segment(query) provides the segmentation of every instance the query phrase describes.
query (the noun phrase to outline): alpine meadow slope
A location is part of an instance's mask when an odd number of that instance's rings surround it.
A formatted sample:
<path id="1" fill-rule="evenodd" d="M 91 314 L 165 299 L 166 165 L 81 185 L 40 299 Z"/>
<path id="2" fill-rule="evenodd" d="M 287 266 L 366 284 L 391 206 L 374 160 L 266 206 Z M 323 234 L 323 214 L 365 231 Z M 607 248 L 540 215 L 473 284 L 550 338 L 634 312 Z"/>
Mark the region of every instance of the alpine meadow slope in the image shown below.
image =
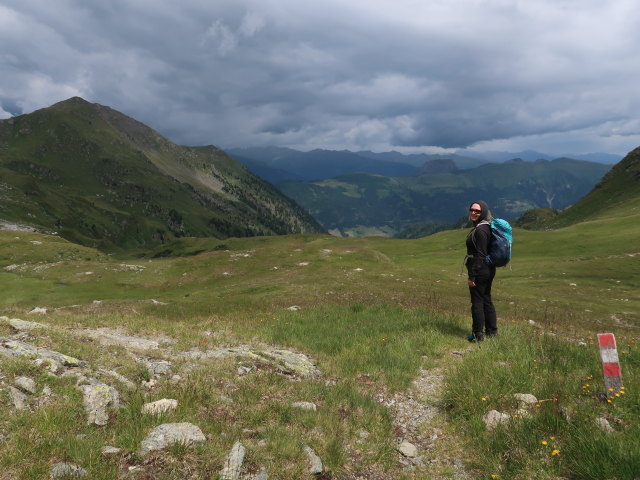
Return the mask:
<path id="1" fill-rule="evenodd" d="M 178 146 L 143 124 L 115 110 L 76 97 L 32 113 L 0 121 L 0 220 L 58 234 L 76 243 L 103 248 L 130 248 L 161 243 L 182 237 L 225 237 L 324 232 L 323 228 L 299 206 L 216 147 L 192 147 Z"/>
<path id="2" fill-rule="evenodd" d="M 564 208 L 572 204 L 588 193 L 609 169 L 608 165 L 565 158 L 559 158 L 551 161 L 543 160 L 532 162 L 514 160 L 503 163 L 491 163 L 471 169 L 446 172 L 392 177 L 367 173 L 355 173 L 313 182 L 290 181 L 277 184 L 280 190 L 306 208 L 330 232 L 346 236 L 378 235 L 391 236 L 416 224 L 455 224 L 471 200 L 480 198 L 487 201 L 496 215 L 511 220 L 516 218 L 528 210 L 541 207 Z"/>

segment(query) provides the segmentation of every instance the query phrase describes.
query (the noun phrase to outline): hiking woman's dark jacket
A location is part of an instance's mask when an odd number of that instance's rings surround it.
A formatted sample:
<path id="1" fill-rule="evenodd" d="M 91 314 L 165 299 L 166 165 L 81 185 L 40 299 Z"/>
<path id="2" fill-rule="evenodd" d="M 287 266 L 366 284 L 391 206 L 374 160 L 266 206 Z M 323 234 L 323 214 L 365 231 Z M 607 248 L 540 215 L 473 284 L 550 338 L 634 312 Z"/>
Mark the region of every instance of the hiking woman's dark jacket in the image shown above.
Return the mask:
<path id="1" fill-rule="evenodd" d="M 491 238 L 491 225 L 484 219 L 471 231 L 467 237 L 467 259 L 466 263 L 469 280 L 475 282 L 477 276 L 487 276 L 491 274 L 491 267 L 484 262 L 484 257 L 486 257 L 489 249 L 489 241 Z"/>

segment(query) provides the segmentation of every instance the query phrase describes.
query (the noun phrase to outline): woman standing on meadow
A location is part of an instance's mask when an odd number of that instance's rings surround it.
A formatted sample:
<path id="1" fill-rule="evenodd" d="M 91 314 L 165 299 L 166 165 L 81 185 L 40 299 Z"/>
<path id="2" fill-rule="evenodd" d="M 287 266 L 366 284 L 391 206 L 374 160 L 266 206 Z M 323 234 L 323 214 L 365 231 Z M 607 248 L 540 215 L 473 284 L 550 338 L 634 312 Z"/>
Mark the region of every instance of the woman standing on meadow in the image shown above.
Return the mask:
<path id="1" fill-rule="evenodd" d="M 492 336 L 497 334 L 497 320 L 496 313 L 491 296 L 491 289 L 496 270 L 495 266 L 486 264 L 483 258 L 487 255 L 491 233 L 490 223 L 493 218 L 486 202 L 478 201 L 471 204 L 469 211 L 469 218 L 474 227 L 466 239 L 467 254 L 465 263 L 468 273 L 468 283 L 471 300 L 472 326 L 472 333 L 467 339 L 472 342 L 478 342 L 484 340 L 485 336 Z"/>

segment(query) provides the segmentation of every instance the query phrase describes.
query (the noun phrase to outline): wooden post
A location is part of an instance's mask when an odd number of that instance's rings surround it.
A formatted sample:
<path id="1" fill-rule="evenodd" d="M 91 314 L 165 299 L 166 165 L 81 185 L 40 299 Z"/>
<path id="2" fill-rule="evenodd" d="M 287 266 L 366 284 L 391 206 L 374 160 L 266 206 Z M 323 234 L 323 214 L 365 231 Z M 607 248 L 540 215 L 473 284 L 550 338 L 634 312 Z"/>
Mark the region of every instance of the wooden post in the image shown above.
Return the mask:
<path id="1" fill-rule="evenodd" d="M 597 334 L 602 364 L 606 392 L 608 397 L 614 396 L 617 393 L 619 393 L 623 384 L 615 338 L 614 334 Z"/>

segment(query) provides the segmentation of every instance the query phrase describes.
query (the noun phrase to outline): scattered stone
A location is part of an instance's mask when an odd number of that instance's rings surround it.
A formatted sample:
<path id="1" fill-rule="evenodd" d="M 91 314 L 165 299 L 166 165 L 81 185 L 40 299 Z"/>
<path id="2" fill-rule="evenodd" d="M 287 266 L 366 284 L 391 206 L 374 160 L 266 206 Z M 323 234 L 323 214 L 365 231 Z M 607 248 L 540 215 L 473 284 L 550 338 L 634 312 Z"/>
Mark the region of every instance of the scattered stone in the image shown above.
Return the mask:
<path id="1" fill-rule="evenodd" d="M 220 475 L 220 480 L 238 480 L 240 477 L 240 471 L 243 464 L 245 453 L 245 449 L 240 442 L 236 442 L 233 446 L 226 460 Z"/>
<path id="2" fill-rule="evenodd" d="M 252 478 L 252 480 L 268 480 L 268 475 L 266 471 L 261 471 L 260 473 Z"/>
<path id="3" fill-rule="evenodd" d="M 295 305 L 288 307 L 287 310 L 292 311 L 297 311 L 301 309 L 301 307 L 297 305 Z"/>
<path id="4" fill-rule="evenodd" d="M 10 398 L 13 404 L 17 410 L 23 410 L 28 409 L 28 399 L 26 395 L 19 390 L 14 387 L 10 386 L 9 391 Z"/>
<path id="5" fill-rule="evenodd" d="M 407 441 L 403 441 L 397 448 L 398 451 L 404 456 L 408 458 L 413 458 L 417 457 L 418 451 L 416 446 L 411 443 Z"/>
<path id="6" fill-rule="evenodd" d="M 157 415 L 165 413 L 177 409 L 178 401 L 174 399 L 162 399 L 157 401 L 149 403 L 144 404 L 142 408 L 142 414 L 152 414 Z"/>
<path id="7" fill-rule="evenodd" d="M 28 314 L 40 314 L 42 315 L 47 314 L 47 308 L 35 307 L 35 308 L 28 312 Z"/>
<path id="8" fill-rule="evenodd" d="M 109 418 L 108 407 L 119 408 L 119 395 L 116 389 L 97 380 L 93 379 L 89 379 L 90 384 L 80 386 L 79 389 L 83 392 L 84 398 L 83 398 L 88 424 L 107 425 Z"/>
<path id="9" fill-rule="evenodd" d="M 69 367 L 78 367 L 84 365 L 84 362 L 72 357 L 54 351 L 38 348 L 26 343 L 20 341 L 3 338 L 0 338 L 0 355 L 12 357 L 18 357 L 23 356 L 32 357 L 38 359 L 50 359 Z"/>
<path id="10" fill-rule="evenodd" d="M 308 458 L 309 469 L 309 473 L 313 475 L 318 475 L 322 474 L 324 469 L 323 464 L 319 456 L 315 453 L 311 447 L 305 445 L 304 449 L 307 454 Z"/>
<path id="11" fill-rule="evenodd" d="M 34 380 L 26 377 L 19 377 L 15 379 L 15 385 L 24 392 L 35 394 L 36 392 L 36 385 Z"/>
<path id="12" fill-rule="evenodd" d="M 495 410 L 492 410 L 483 416 L 483 421 L 488 431 L 489 430 L 493 430 L 499 425 L 508 422 L 510 418 L 509 414 L 499 412 Z"/>
<path id="13" fill-rule="evenodd" d="M 309 402 L 293 402 L 291 407 L 299 408 L 310 411 L 317 411 L 317 407 L 315 403 Z"/>
<path id="14" fill-rule="evenodd" d="M 142 457 L 153 451 L 163 449 L 170 445 L 177 443 L 188 444 L 195 442 L 204 442 L 206 439 L 200 428 L 188 422 L 176 423 L 163 424 L 156 427 L 143 439 L 139 453 Z"/>
<path id="15" fill-rule="evenodd" d="M 531 394 L 527 394 L 517 393 L 513 395 L 514 399 L 518 402 L 518 408 L 525 410 L 529 407 L 538 403 L 537 398 Z"/>
<path id="16" fill-rule="evenodd" d="M 237 369 L 237 372 L 239 376 L 243 376 L 248 374 L 251 372 L 251 368 L 246 366 L 242 366 Z"/>
<path id="17" fill-rule="evenodd" d="M 136 359 L 145 365 L 151 375 L 155 377 L 168 374 L 171 369 L 171 362 L 164 360 L 158 360 L 141 357 Z"/>
<path id="18" fill-rule="evenodd" d="M 52 359 L 45 359 L 39 358 L 34 360 L 34 365 L 40 368 L 44 366 L 50 373 L 55 374 L 59 372 L 62 367 L 59 363 Z"/>
<path id="19" fill-rule="evenodd" d="M 151 380 L 146 381 L 142 381 L 141 384 L 144 388 L 149 389 L 151 389 L 157 385 L 157 380 L 154 378 L 149 379 Z"/>
<path id="20" fill-rule="evenodd" d="M 122 450 L 123 449 L 111 446 L 103 446 L 101 450 L 102 455 L 105 456 L 110 456 L 119 454 Z"/>
<path id="21" fill-rule="evenodd" d="M 110 345 L 116 345 L 124 347 L 128 349 L 137 349 L 141 350 L 158 349 L 162 343 L 174 343 L 174 341 L 170 339 L 156 339 L 126 335 L 119 331 L 115 331 L 108 328 L 100 328 L 96 329 L 89 329 L 80 331 L 103 344 Z"/>
<path id="22" fill-rule="evenodd" d="M 191 359 L 224 358 L 230 356 L 235 356 L 248 358 L 271 364 L 280 372 L 286 374 L 293 374 L 305 377 L 313 377 L 318 376 L 320 372 L 312 361 L 306 355 L 287 350 L 277 349 L 264 349 L 260 350 L 252 349 L 246 346 L 224 348 L 213 350 L 204 351 L 198 350 L 193 350 L 183 353 L 178 357 Z"/>
<path id="23" fill-rule="evenodd" d="M 50 477 L 53 479 L 81 478 L 87 476 L 88 472 L 84 469 L 76 465 L 69 463 L 58 463 L 53 465 L 50 471 Z"/>
<path id="24" fill-rule="evenodd" d="M 9 319 L 4 317 L 9 325 L 13 328 L 18 331 L 27 331 L 46 328 L 46 326 L 42 324 L 35 322 L 26 321 L 19 319 Z"/>
<path id="25" fill-rule="evenodd" d="M 611 433 L 615 432 L 615 431 L 607 419 L 603 417 L 598 417 L 595 421 L 599 428 L 606 433 Z"/>
<path id="26" fill-rule="evenodd" d="M 155 299 L 151 299 L 151 302 L 156 305 L 168 305 L 168 303 L 159 301 Z"/>

